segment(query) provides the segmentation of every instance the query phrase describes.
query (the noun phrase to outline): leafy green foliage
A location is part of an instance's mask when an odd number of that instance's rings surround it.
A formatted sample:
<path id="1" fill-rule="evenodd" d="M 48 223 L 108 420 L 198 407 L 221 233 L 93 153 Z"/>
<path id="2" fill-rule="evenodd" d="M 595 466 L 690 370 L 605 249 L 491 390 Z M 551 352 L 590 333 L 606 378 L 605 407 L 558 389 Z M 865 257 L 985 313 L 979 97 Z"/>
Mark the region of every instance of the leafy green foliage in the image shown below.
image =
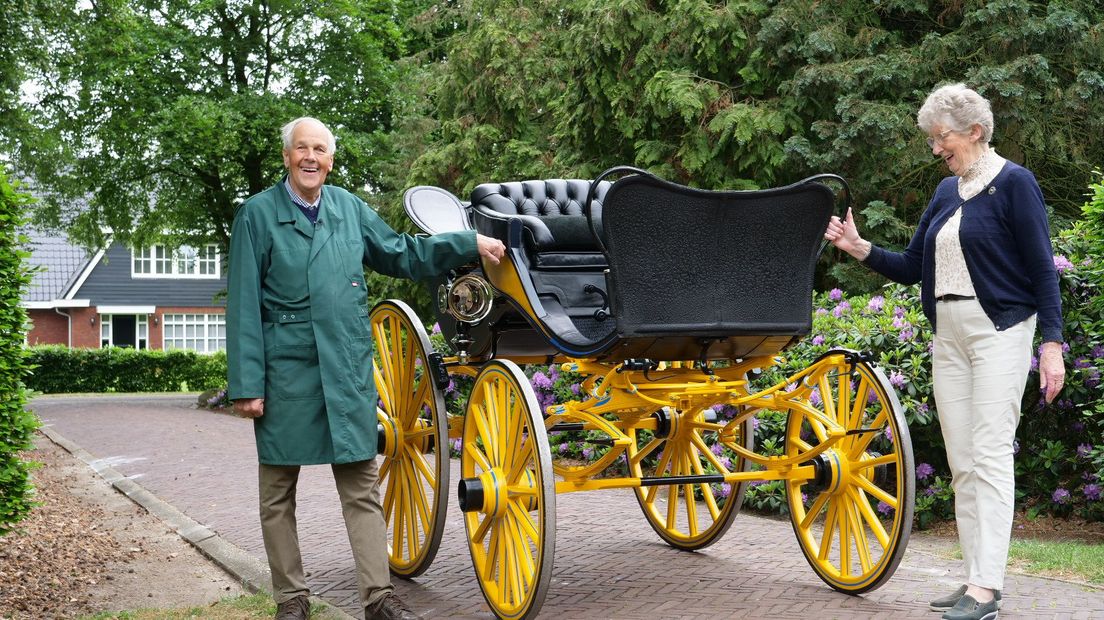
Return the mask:
<path id="1" fill-rule="evenodd" d="M 57 3 L 52 14 L 38 18 L 40 47 L 26 54 L 43 59 L 25 68 L 33 87 L 23 109 L 29 125 L 0 133 L 11 142 L 20 172 L 34 177 L 45 203 L 35 214 L 41 222 L 67 228 L 72 237 L 89 246 L 102 246 L 106 225 L 119 241 L 140 243 L 170 232 L 171 241 L 193 243 L 219 242 L 225 249 L 235 208 L 246 197 L 272 185 L 282 174 L 280 126 L 301 114 L 319 117 L 333 128 L 339 144 L 331 182 L 355 189 L 380 186 L 379 153 L 386 148 L 383 132 L 390 127 L 393 62 L 403 51 L 393 2 L 378 0 L 262 3 L 237 0 L 141 2 L 106 0 L 92 3 Z"/>
<path id="2" fill-rule="evenodd" d="M 30 196 L 19 192 L 9 181 L 6 171 L 0 169 L 0 535 L 7 533 L 19 521 L 27 515 L 33 506 L 33 491 L 27 476 L 32 464 L 22 459 L 20 453 L 32 447 L 33 433 L 38 426 L 37 418 L 25 408 L 27 391 L 23 382 L 32 367 L 22 348 L 27 319 L 26 311 L 20 306 L 21 294 L 30 283 L 31 275 L 25 261 L 29 254 L 24 248 L 28 240 L 18 230 L 25 220 L 23 212 L 32 202 Z"/>
<path id="3" fill-rule="evenodd" d="M 945 167 L 926 149 L 914 117 L 925 96 L 939 84 L 963 80 L 993 101 L 996 128 L 993 144 L 1000 153 L 1034 170 L 1059 226 L 1076 217 L 1081 194 L 1104 155 L 1104 4 L 1076 0 L 949 3 L 785 0 L 712 3 L 701 0 L 557 0 L 519 5 L 495 0 L 436 2 L 418 18 L 422 30 L 444 37 L 403 64 L 407 97 L 394 135 L 396 187 L 433 183 L 465 197 L 477 183 L 532 178 L 591 178 L 612 165 L 638 165 L 674 181 L 712 189 L 769 187 L 827 171 L 849 179 L 860 226 L 875 243 L 898 247 L 906 243 Z M 851 261 L 824 265 L 824 288 L 837 281 L 853 291 L 873 291 L 882 281 Z"/>
<path id="4" fill-rule="evenodd" d="M 29 348 L 29 355 L 36 368 L 27 380 L 28 388 L 45 393 L 87 392 L 92 393 L 115 392 L 152 392 L 189 390 L 198 391 L 224 387 L 226 383 L 226 357 L 224 353 L 205 355 L 186 350 L 158 351 L 111 347 L 100 349 L 71 349 L 63 346 L 51 345 Z"/>

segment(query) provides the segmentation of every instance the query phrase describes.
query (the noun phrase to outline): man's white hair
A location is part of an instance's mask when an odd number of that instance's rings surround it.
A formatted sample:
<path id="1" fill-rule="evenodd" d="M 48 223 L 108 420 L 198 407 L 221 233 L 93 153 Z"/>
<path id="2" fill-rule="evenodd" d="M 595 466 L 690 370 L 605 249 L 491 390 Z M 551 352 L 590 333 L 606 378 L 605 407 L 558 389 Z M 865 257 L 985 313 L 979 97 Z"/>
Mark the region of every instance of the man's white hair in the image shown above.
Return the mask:
<path id="1" fill-rule="evenodd" d="M 292 146 L 292 137 L 295 129 L 301 122 L 312 122 L 316 123 L 323 128 L 327 136 L 327 145 L 328 153 L 333 155 L 336 148 L 336 140 L 333 134 L 326 125 L 317 119 L 312 117 L 299 117 L 284 125 L 282 129 L 283 149 L 290 150 Z"/>
<path id="2" fill-rule="evenodd" d="M 939 126 L 946 130 L 952 130 L 958 133 L 967 133 L 975 123 L 982 127 L 981 142 L 986 143 L 991 141 L 994 125 L 990 102 L 975 91 L 960 83 L 943 85 L 936 89 L 926 98 L 917 115 L 917 124 L 924 132 L 931 133 L 933 127 Z"/>

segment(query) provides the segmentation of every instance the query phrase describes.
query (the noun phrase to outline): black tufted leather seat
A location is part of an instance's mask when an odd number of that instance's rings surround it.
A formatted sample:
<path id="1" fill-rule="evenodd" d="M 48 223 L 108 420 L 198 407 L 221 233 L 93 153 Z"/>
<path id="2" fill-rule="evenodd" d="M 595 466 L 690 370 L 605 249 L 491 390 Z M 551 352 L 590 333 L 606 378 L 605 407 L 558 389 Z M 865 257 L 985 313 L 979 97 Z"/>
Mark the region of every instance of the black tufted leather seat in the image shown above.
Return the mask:
<path id="1" fill-rule="evenodd" d="M 605 259 L 592 233 L 583 208 L 592 182 L 586 180 L 563 179 L 498 183 L 488 183 L 477 186 L 470 195 L 474 217 L 503 218 L 518 218 L 524 227 L 523 238 L 534 269 L 605 267 Z M 601 233 L 601 203 L 610 184 L 602 181 L 597 189 L 591 208 L 600 235 Z"/>

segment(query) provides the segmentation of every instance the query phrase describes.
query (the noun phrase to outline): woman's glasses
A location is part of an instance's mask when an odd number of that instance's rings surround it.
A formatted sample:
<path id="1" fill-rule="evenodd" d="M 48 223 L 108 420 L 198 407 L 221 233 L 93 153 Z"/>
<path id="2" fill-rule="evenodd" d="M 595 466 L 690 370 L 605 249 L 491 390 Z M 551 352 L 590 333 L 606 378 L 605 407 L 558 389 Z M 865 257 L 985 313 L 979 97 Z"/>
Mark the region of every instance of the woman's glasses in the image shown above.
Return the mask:
<path id="1" fill-rule="evenodd" d="M 947 135 L 953 132 L 953 130 L 945 130 L 936 137 L 927 137 L 926 142 L 929 148 L 934 148 L 935 145 L 942 145 Z"/>

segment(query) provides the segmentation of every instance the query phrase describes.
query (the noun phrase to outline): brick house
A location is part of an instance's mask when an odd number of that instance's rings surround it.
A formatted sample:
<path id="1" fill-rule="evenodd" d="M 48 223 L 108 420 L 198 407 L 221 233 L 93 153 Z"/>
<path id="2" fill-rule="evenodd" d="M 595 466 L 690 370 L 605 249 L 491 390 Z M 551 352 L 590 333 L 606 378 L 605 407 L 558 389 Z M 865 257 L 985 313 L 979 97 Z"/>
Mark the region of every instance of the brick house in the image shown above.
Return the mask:
<path id="1" fill-rule="evenodd" d="M 40 267 L 20 304 L 27 309 L 31 324 L 26 336 L 27 345 L 54 344 L 90 348 L 114 346 L 148 349 L 188 349 L 207 353 L 225 349 L 225 300 L 226 280 L 220 253 L 214 244 L 198 248 L 185 247 L 175 250 L 159 245 L 131 250 L 117 242 L 92 255 L 61 237 L 32 231 L 30 264 Z"/>

